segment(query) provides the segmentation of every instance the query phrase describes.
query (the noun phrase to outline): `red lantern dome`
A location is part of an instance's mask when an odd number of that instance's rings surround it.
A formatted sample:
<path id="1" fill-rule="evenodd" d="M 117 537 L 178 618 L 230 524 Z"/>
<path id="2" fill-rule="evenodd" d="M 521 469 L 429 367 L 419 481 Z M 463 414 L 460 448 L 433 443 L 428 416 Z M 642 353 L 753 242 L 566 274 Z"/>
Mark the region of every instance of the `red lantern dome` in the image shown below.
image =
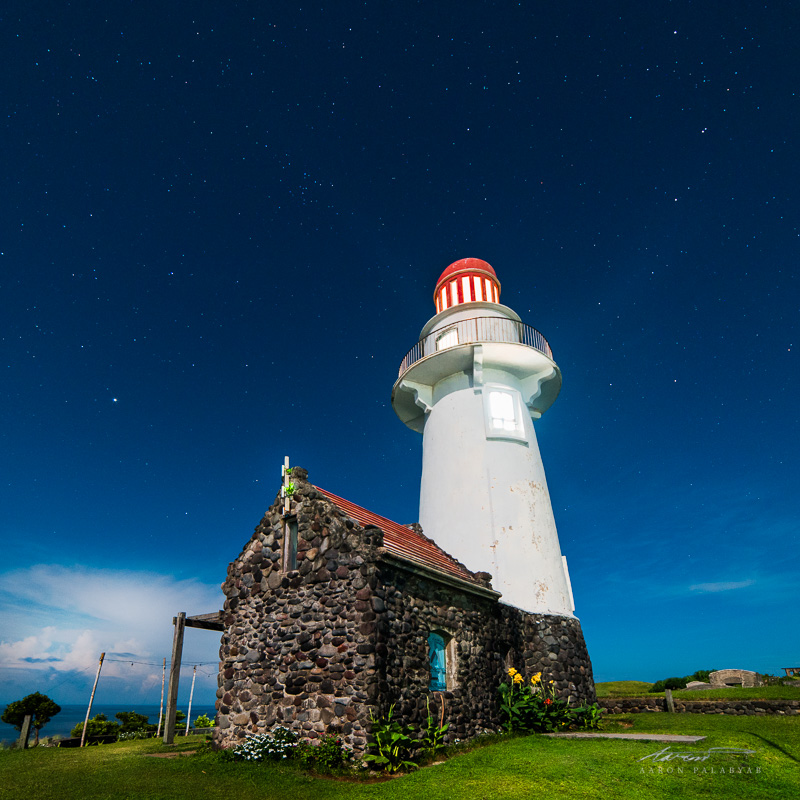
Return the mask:
<path id="1" fill-rule="evenodd" d="M 434 294 L 437 313 L 456 305 L 481 301 L 499 303 L 500 285 L 494 270 L 487 262 L 474 258 L 465 258 L 452 263 L 443 272 L 437 282 Z"/>

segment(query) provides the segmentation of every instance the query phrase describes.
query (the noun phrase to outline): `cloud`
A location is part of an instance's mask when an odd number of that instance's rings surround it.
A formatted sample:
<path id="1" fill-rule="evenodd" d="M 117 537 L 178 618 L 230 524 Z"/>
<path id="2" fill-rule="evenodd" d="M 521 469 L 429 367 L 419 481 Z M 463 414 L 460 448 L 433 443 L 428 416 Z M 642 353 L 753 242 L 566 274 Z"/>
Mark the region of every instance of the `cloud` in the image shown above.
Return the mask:
<path id="1" fill-rule="evenodd" d="M 710 583 L 701 583 L 690 586 L 690 591 L 706 593 L 713 593 L 724 592 L 748 587 L 754 584 L 754 580 L 751 579 L 742 581 L 734 581 Z"/>
<path id="2" fill-rule="evenodd" d="M 30 686 L 67 685 L 80 694 L 96 672 L 100 653 L 104 651 L 103 685 L 121 695 L 160 689 L 163 658 L 171 653 L 173 629 L 172 617 L 182 610 L 190 615 L 218 610 L 223 599 L 218 584 L 210 585 L 194 579 L 177 579 L 171 575 L 145 571 L 98 569 L 83 566 L 37 565 L 0 575 L 0 663 L 3 693 L 15 694 Z M 206 663 L 202 678 L 209 695 L 216 683 L 217 633 L 191 630 L 185 636 L 183 665 Z M 0 702 L 17 698 L 3 696 Z"/>

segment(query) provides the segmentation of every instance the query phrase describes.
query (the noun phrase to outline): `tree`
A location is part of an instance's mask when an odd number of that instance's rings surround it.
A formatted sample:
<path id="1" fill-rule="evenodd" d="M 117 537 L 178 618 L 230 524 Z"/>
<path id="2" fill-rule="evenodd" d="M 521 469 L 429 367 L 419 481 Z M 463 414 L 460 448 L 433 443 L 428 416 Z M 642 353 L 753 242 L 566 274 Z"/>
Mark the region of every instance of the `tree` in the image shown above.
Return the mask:
<path id="1" fill-rule="evenodd" d="M 87 739 L 90 737 L 118 735 L 120 728 L 120 724 L 107 719 L 106 715 L 100 713 L 88 720 L 87 733 Z M 79 722 L 71 731 L 71 736 L 76 738 L 82 736 L 84 722 Z"/>
<path id="2" fill-rule="evenodd" d="M 32 715 L 32 724 L 35 730 L 35 746 L 39 741 L 39 730 L 61 711 L 61 707 L 48 697 L 37 692 L 27 696 L 21 700 L 10 703 L 5 710 L 0 718 L 4 723 L 12 725 L 20 732 L 25 716 Z"/>
<path id="3" fill-rule="evenodd" d="M 133 711 L 128 712 L 119 712 L 115 714 L 116 718 L 121 721 L 120 733 L 129 733 L 143 730 L 148 731 L 156 731 L 156 725 L 149 723 L 149 718 L 145 715 Z"/>
<path id="4" fill-rule="evenodd" d="M 181 722 L 185 722 L 186 718 L 186 713 L 179 709 L 176 709 L 176 725 L 180 724 Z M 166 715 L 162 715 L 160 720 L 162 727 L 166 724 Z"/>

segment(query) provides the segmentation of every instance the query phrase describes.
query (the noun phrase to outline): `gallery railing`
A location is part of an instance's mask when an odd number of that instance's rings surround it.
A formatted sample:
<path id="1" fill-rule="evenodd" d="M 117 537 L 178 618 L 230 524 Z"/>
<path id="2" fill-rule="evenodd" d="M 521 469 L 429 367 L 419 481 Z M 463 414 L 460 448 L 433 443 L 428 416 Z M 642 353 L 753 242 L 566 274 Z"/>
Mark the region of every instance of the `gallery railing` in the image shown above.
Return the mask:
<path id="1" fill-rule="evenodd" d="M 442 326 L 432 331 L 414 345 L 402 361 L 399 371 L 400 377 L 416 362 L 427 356 L 448 348 L 469 343 L 500 342 L 517 343 L 534 348 L 552 359 L 552 351 L 544 336 L 536 329 L 526 324 L 505 318 L 493 317 L 478 317 L 456 321 Z"/>

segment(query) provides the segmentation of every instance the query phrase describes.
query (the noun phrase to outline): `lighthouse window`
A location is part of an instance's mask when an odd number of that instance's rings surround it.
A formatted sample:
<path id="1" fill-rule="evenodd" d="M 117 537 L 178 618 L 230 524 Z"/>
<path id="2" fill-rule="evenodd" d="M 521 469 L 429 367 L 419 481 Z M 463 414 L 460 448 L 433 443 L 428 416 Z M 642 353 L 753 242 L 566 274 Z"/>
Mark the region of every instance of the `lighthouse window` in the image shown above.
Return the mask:
<path id="1" fill-rule="evenodd" d="M 524 443 L 528 442 L 523 416 L 524 408 L 519 393 L 513 389 L 500 385 L 485 385 L 484 390 L 484 406 L 486 434 L 489 439 L 511 439 Z"/>
<path id="2" fill-rule="evenodd" d="M 480 278 L 475 278 L 475 282 L 476 298 L 477 301 L 482 301 L 483 299 L 482 282 Z"/>
<path id="3" fill-rule="evenodd" d="M 454 346 L 459 344 L 457 328 L 453 327 L 438 336 L 436 339 L 436 349 L 440 350 Z"/>
<path id="4" fill-rule="evenodd" d="M 492 428 L 496 430 L 513 431 L 517 429 L 514 404 L 514 400 L 512 396 L 509 392 L 497 391 L 491 391 L 489 395 L 490 413 Z"/>

